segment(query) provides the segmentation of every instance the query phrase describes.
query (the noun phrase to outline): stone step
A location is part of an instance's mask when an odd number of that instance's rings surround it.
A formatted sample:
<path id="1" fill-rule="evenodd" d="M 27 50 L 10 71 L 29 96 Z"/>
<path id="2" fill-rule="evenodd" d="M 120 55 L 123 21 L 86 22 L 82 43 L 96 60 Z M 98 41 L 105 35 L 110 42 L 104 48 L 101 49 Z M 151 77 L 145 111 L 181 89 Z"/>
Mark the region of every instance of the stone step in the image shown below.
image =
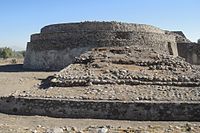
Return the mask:
<path id="1" fill-rule="evenodd" d="M 108 39 L 106 40 L 112 39 L 110 40 L 116 39 L 120 39 L 133 40 L 142 39 L 157 40 L 161 40 L 169 42 L 174 42 L 175 44 L 175 37 L 174 35 L 164 34 L 149 32 L 142 32 L 130 31 L 126 32 L 112 31 L 84 31 L 80 30 L 78 31 L 71 31 L 63 32 L 49 33 L 33 34 L 31 37 L 31 42 L 33 42 L 39 40 L 44 40 L 42 41 L 49 40 L 61 40 L 76 39 L 82 38 L 84 39 L 91 40 Z M 149 39 L 150 38 L 152 39 Z"/>
<path id="2" fill-rule="evenodd" d="M 76 100 L 54 99 L 47 99 L 43 98 L 39 99 L 35 98 L 5 97 L 0 97 L 0 112 L 3 113 L 19 115 L 37 115 L 54 117 L 71 118 L 84 118 L 107 119 L 131 120 L 152 121 L 200 121 L 200 102 L 190 102 L 178 101 L 180 102 L 172 101 L 169 102 L 167 101 L 158 102 L 154 101 L 139 101 L 135 102 L 115 101 L 110 101 L 100 100 L 96 101 L 82 100 Z"/>

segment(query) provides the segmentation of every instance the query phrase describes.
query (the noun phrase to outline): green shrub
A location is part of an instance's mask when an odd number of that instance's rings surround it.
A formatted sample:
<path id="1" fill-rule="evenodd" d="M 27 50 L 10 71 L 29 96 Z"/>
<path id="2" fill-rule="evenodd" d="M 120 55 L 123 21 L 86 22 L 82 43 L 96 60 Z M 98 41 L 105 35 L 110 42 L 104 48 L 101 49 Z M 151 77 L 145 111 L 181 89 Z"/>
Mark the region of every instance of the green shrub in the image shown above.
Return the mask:
<path id="1" fill-rule="evenodd" d="M 0 48 L 0 58 L 6 59 L 7 58 L 24 58 L 25 56 L 25 51 L 13 51 L 11 48 L 7 47 L 3 47 L 5 48 Z"/>
<path id="2" fill-rule="evenodd" d="M 23 58 L 21 57 L 25 57 L 25 51 L 24 50 L 22 51 L 16 51 L 15 53 L 16 57 Z"/>
<path id="3" fill-rule="evenodd" d="M 6 48 L 1 48 L 0 55 L 1 58 L 6 59 L 7 58 L 11 58 L 13 56 L 13 52 L 11 48 L 5 47 Z"/>

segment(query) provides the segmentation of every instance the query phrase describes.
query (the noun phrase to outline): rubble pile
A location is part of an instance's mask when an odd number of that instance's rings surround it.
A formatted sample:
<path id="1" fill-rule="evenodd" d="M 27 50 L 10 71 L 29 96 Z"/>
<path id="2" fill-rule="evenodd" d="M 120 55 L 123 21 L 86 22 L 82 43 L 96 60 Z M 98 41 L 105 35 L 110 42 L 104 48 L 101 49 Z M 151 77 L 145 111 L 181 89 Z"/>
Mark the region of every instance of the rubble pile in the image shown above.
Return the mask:
<path id="1" fill-rule="evenodd" d="M 80 57 L 76 58 L 75 62 L 64 69 L 54 76 L 51 80 L 52 86 L 63 87 L 83 86 L 100 85 L 105 85 L 109 84 L 116 85 L 163 85 L 170 86 L 191 87 L 200 86 L 200 75 L 199 71 L 195 67 L 188 63 L 184 61 L 184 59 L 180 57 L 174 57 L 170 55 L 160 54 L 152 49 L 144 48 L 140 48 L 132 46 L 128 47 L 124 47 L 96 48 L 81 55 Z"/>

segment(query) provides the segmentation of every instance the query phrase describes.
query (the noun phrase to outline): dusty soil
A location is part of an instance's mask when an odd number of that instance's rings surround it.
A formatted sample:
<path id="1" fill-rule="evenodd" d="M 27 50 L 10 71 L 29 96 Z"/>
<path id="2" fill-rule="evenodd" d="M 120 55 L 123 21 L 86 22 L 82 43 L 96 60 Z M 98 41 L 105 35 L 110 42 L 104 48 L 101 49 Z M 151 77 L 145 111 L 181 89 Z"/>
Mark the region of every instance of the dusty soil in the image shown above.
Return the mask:
<path id="1" fill-rule="evenodd" d="M 86 119 L 67 119 L 55 118 L 36 116 L 19 116 L 0 114 L 0 133 L 13 133 L 11 132 L 20 133 L 45 133 L 51 130 L 60 130 L 60 131 L 65 133 L 70 132 L 78 132 L 95 133 L 99 132 L 102 128 L 104 128 L 108 129 L 108 132 L 121 133 L 125 132 L 142 133 L 199 133 L 200 131 L 200 123 L 177 122 L 153 122 L 145 121 L 147 122 L 139 121 L 130 121 L 108 120 Z"/>
<path id="2" fill-rule="evenodd" d="M 35 85 L 36 85 L 41 82 L 41 80 L 46 78 L 50 75 L 54 74 L 56 72 L 38 72 L 28 71 L 23 69 L 23 65 L 22 64 L 20 64 L 24 62 L 21 60 L 18 61 L 18 64 L 12 64 L 11 65 L 10 60 L 0 60 L 0 96 L 8 95 L 15 92 L 19 91 L 23 91 L 29 89 Z"/>
<path id="3" fill-rule="evenodd" d="M 23 116 L 9 115 L 0 113 L 0 133 L 42 133 L 49 132 L 47 133 L 70 132 L 101 132 L 105 131 L 118 133 L 119 132 L 124 132 L 147 133 L 181 133 L 192 132 L 196 133 L 200 132 L 200 122 L 160 122 L 138 121 L 130 121 L 108 120 L 86 119 L 72 119 L 54 118 L 42 116 Z M 17 62 L 20 64 L 12 64 L 8 61 L 0 61 L 0 96 L 5 96 L 18 91 L 27 91 L 31 88 L 38 85 L 44 79 L 50 75 L 54 74 L 56 72 L 35 72 L 27 71 L 23 70 L 21 62 Z"/>

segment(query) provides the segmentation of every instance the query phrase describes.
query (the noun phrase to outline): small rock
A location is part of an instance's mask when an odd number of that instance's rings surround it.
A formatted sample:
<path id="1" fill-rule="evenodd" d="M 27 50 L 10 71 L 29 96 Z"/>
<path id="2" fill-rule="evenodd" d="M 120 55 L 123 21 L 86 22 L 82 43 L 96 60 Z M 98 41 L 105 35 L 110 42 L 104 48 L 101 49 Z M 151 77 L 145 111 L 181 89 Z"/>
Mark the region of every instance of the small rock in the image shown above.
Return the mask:
<path id="1" fill-rule="evenodd" d="M 186 131 L 190 132 L 193 128 L 192 128 L 190 124 L 186 123 Z"/>
<path id="2" fill-rule="evenodd" d="M 96 125 L 91 125 L 87 128 L 96 128 L 98 126 Z"/>
<path id="3" fill-rule="evenodd" d="M 50 79 L 52 80 L 50 81 L 54 83 L 58 81 L 57 80 L 56 78 L 52 78 L 54 79 Z"/>
<path id="4" fill-rule="evenodd" d="M 47 129 L 47 133 L 63 133 L 64 132 L 62 128 L 54 128 L 50 129 Z"/>
<path id="5" fill-rule="evenodd" d="M 86 133 L 83 131 L 77 131 L 77 133 Z"/>
<path id="6" fill-rule="evenodd" d="M 140 98 L 138 97 L 136 97 L 136 100 L 140 100 Z"/>
<path id="7" fill-rule="evenodd" d="M 32 130 L 31 133 L 37 133 L 37 130 Z"/>
<path id="8" fill-rule="evenodd" d="M 181 130 L 181 127 L 177 126 L 175 126 L 175 129 L 180 130 Z"/>
<path id="9" fill-rule="evenodd" d="M 98 128 L 98 133 L 107 133 L 108 132 L 108 128 L 104 127 L 99 129 Z"/>
<path id="10" fill-rule="evenodd" d="M 43 126 L 39 125 L 37 127 L 41 128 Z"/>
<path id="11" fill-rule="evenodd" d="M 77 131 L 79 130 L 75 127 L 72 127 L 71 130 L 73 131 Z"/>
<path id="12" fill-rule="evenodd" d="M 94 84 L 92 82 L 88 82 L 88 85 L 91 86 Z"/>
<path id="13" fill-rule="evenodd" d="M 65 127 L 65 129 L 68 133 L 69 132 L 73 129 L 70 127 Z"/>
<path id="14" fill-rule="evenodd" d="M 127 46 L 124 48 L 128 49 L 131 47 Z"/>

